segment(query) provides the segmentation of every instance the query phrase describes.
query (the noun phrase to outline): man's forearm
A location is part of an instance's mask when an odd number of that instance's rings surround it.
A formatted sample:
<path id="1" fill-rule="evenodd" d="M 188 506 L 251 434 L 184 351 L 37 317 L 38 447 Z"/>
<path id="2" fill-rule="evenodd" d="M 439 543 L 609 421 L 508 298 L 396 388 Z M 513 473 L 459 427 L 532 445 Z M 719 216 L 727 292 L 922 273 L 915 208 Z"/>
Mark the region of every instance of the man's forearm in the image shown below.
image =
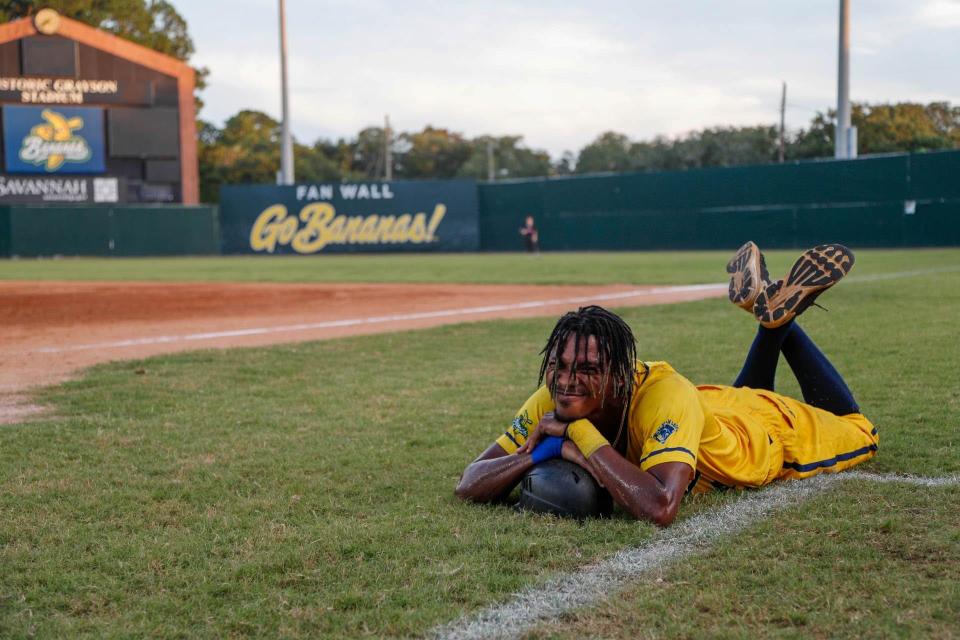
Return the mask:
<path id="1" fill-rule="evenodd" d="M 534 464 L 529 454 L 514 454 L 486 459 L 482 456 L 473 462 L 465 469 L 455 490 L 455 494 L 461 499 L 479 502 L 489 502 L 500 498 L 512 489 Z"/>
<path id="2" fill-rule="evenodd" d="M 675 518 L 690 476 L 690 467 L 682 463 L 668 463 L 654 467 L 649 471 L 642 470 L 617 452 L 588 420 L 580 420 L 569 425 L 568 434 L 582 454 L 593 475 L 606 487 L 615 501 L 637 518 L 643 518 L 662 526 L 670 524 Z"/>
<path id="3" fill-rule="evenodd" d="M 624 458 L 610 446 L 604 446 L 593 453 L 587 461 L 593 473 L 607 489 L 616 502 L 636 517 L 651 521 L 661 526 L 669 525 L 676 517 L 683 494 L 683 490 L 676 487 L 686 487 L 686 479 L 664 481 L 656 475 L 638 468 Z M 681 465 L 670 476 L 690 475 L 682 463 L 667 463 Z"/>

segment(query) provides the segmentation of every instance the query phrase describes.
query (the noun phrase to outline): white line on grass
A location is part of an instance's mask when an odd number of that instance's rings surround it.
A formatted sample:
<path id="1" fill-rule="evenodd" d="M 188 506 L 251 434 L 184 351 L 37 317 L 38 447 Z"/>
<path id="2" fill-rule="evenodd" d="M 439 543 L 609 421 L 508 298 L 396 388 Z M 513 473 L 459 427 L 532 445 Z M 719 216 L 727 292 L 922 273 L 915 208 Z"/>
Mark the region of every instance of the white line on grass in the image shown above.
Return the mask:
<path id="1" fill-rule="evenodd" d="M 304 331 L 415 320 L 462 316 L 573 304 L 613 301 L 675 293 L 711 291 L 726 289 L 727 284 L 697 284 L 659 287 L 612 293 L 543 300 L 401 314 L 346 319 L 309 323 L 179 335 L 156 336 L 92 344 L 75 345 L 63 347 L 49 347 L 38 349 L 42 353 L 57 353 L 73 351 L 192 341 L 210 340 L 221 338 Z"/>
<path id="2" fill-rule="evenodd" d="M 897 272 L 875 274 L 862 276 L 854 276 L 847 279 L 848 282 L 866 283 L 908 277 L 960 271 L 960 266 L 946 266 L 926 269 Z"/>
<path id="3" fill-rule="evenodd" d="M 737 532 L 778 510 L 795 505 L 829 489 L 844 480 L 860 480 L 884 482 L 900 482 L 923 486 L 960 486 L 960 476 L 929 478 L 909 476 L 887 476 L 855 471 L 835 475 L 827 474 L 799 481 L 785 481 L 764 490 L 745 492 L 741 498 L 722 507 L 716 512 L 698 515 L 657 533 L 649 542 L 640 547 L 621 551 L 608 559 L 514 594 L 507 601 L 434 629 L 430 635 L 436 638 L 459 640 L 495 638 L 515 638 L 542 622 L 555 619 L 565 612 L 600 602 L 643 574 L 701 550 L 721 537 Z"/>
<path id="4" fill-rule="evenodd" d="M 862 480 L 881 483 L 902 483 L 925 487 L 960 486 L 960 475 L 956 475 L 937 477 L 927 477 L 907 475 L 884 475 L 860 471 L 847 471 L 842 474 L 841 479 Z"/>

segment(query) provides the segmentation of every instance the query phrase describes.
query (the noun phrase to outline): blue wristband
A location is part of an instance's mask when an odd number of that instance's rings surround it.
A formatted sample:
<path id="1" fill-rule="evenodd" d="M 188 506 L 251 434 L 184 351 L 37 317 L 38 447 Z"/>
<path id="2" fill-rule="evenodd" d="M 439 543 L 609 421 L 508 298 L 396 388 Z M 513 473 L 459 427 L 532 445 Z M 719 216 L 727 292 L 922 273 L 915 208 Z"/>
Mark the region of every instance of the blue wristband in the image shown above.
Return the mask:
<path id="1" fill-rule="evenodd" d="M 564 440 L 564 438 L 553 436 L 547 436 L 535 447 L 531 453 L 531 459 L 535 465 L 546 460 L 560 457 Z"/>

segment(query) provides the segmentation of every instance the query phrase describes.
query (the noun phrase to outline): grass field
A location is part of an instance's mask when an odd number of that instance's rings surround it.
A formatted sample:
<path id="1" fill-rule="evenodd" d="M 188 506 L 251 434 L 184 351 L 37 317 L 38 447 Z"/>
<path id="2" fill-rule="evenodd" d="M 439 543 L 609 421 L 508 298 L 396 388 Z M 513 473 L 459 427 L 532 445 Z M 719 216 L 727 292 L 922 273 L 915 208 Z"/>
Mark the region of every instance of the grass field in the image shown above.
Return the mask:
<path id="1" fill-rule="evenodd" d="M 180 281 L 304 282 L 445 282 L 508 284 L 690 284 L 722 281 L 725 277 L 723 267 L 732 252 L 602 252 L 598 253 L 546 253 L 536 256 L 515 253 L 493 254 L 448 254 L 285 256 L 246 256 L 134 259 L 69 258 L 36 260 L 0 260 L 0 279 Z M 880 250 L 858 252 L 857 276 L 940 267 L 960 268 L 960 255 L 955 250 L 927 249 L 910 251 Z M 799 252 L 782 250 L 765 252 L 772 272 L 785 271 Z"/>
<path id="2" fill-rule="evenodd" d="M 333 637 L 417 635 L 556 575 L 650 540 L 655 527 L 621 517 L 581 524 L 458 502 L 451 493 L 462 467 L 497 436 L 535 385 L 539 349 L 554 321 L 535 319 L 491 322 L 271 348 L 205 351 L 95 367 L 84 378 L 40 393 L 57 416 L 0 430 L 0 637 Z M 814 500 L 784 511 L 589 608 L 531 631 L 531 637 L 908 637 L 960 636 L 960 490 L 852 481 Z M 803 324 L 834 361 L 881 432 L 880 454 L 864 468 L 873 472 L 935 476 L 960 473 L 960 374 L 956 324 L 960 314 L 960 251 L 859 252 L 855 275 L 820 300 L 831 311 L 809 310 Z M 0 263 L 0 278 L 82 278 L 304 281 L 345 280 L 531 282 L 719 282 L 726 254 L 665 253 L 586 256 L 401 256 L 397 258 L 114 261 L 21 261 Z M 621 310 L 637 333 L 642 358 L 667 360 L 695 382 L 727 382 L 735 376 L 755 328 L 748 315 L 720 300 Z M 680 521 L 741 499 L 735 492 L 685 501 Z M 769 260 L 774 271 L 785 269 L 793 253 L 774 253 Z M 781 392 L 798 393 L 785 365 L 779 380 Z M 908 271 L 915 275 L 868 279 Z"/>

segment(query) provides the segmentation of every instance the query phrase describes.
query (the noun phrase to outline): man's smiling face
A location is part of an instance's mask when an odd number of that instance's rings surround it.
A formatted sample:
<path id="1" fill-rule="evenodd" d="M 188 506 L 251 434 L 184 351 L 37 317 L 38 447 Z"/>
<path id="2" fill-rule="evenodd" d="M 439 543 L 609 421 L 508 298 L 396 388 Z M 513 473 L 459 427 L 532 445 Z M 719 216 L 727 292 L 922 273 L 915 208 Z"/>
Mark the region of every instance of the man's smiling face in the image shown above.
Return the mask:
<path id="1" fill-rule="evenodd" d="M 596 422 L 603 414 L 603 410 L 609 410 L 614 401 L 613 387 L 614 382 L 603 368 L 596 338 L 592 335 L 580 339 L 579 353 L 576 349 L 577 336 L 572 334 L 567 340 L 561 352 L 554 351 L 550 355 L 545 373 L 545 382 L 554 399 L 557 417 L 564 421 L 572 421 L 583 418 Z"/>

